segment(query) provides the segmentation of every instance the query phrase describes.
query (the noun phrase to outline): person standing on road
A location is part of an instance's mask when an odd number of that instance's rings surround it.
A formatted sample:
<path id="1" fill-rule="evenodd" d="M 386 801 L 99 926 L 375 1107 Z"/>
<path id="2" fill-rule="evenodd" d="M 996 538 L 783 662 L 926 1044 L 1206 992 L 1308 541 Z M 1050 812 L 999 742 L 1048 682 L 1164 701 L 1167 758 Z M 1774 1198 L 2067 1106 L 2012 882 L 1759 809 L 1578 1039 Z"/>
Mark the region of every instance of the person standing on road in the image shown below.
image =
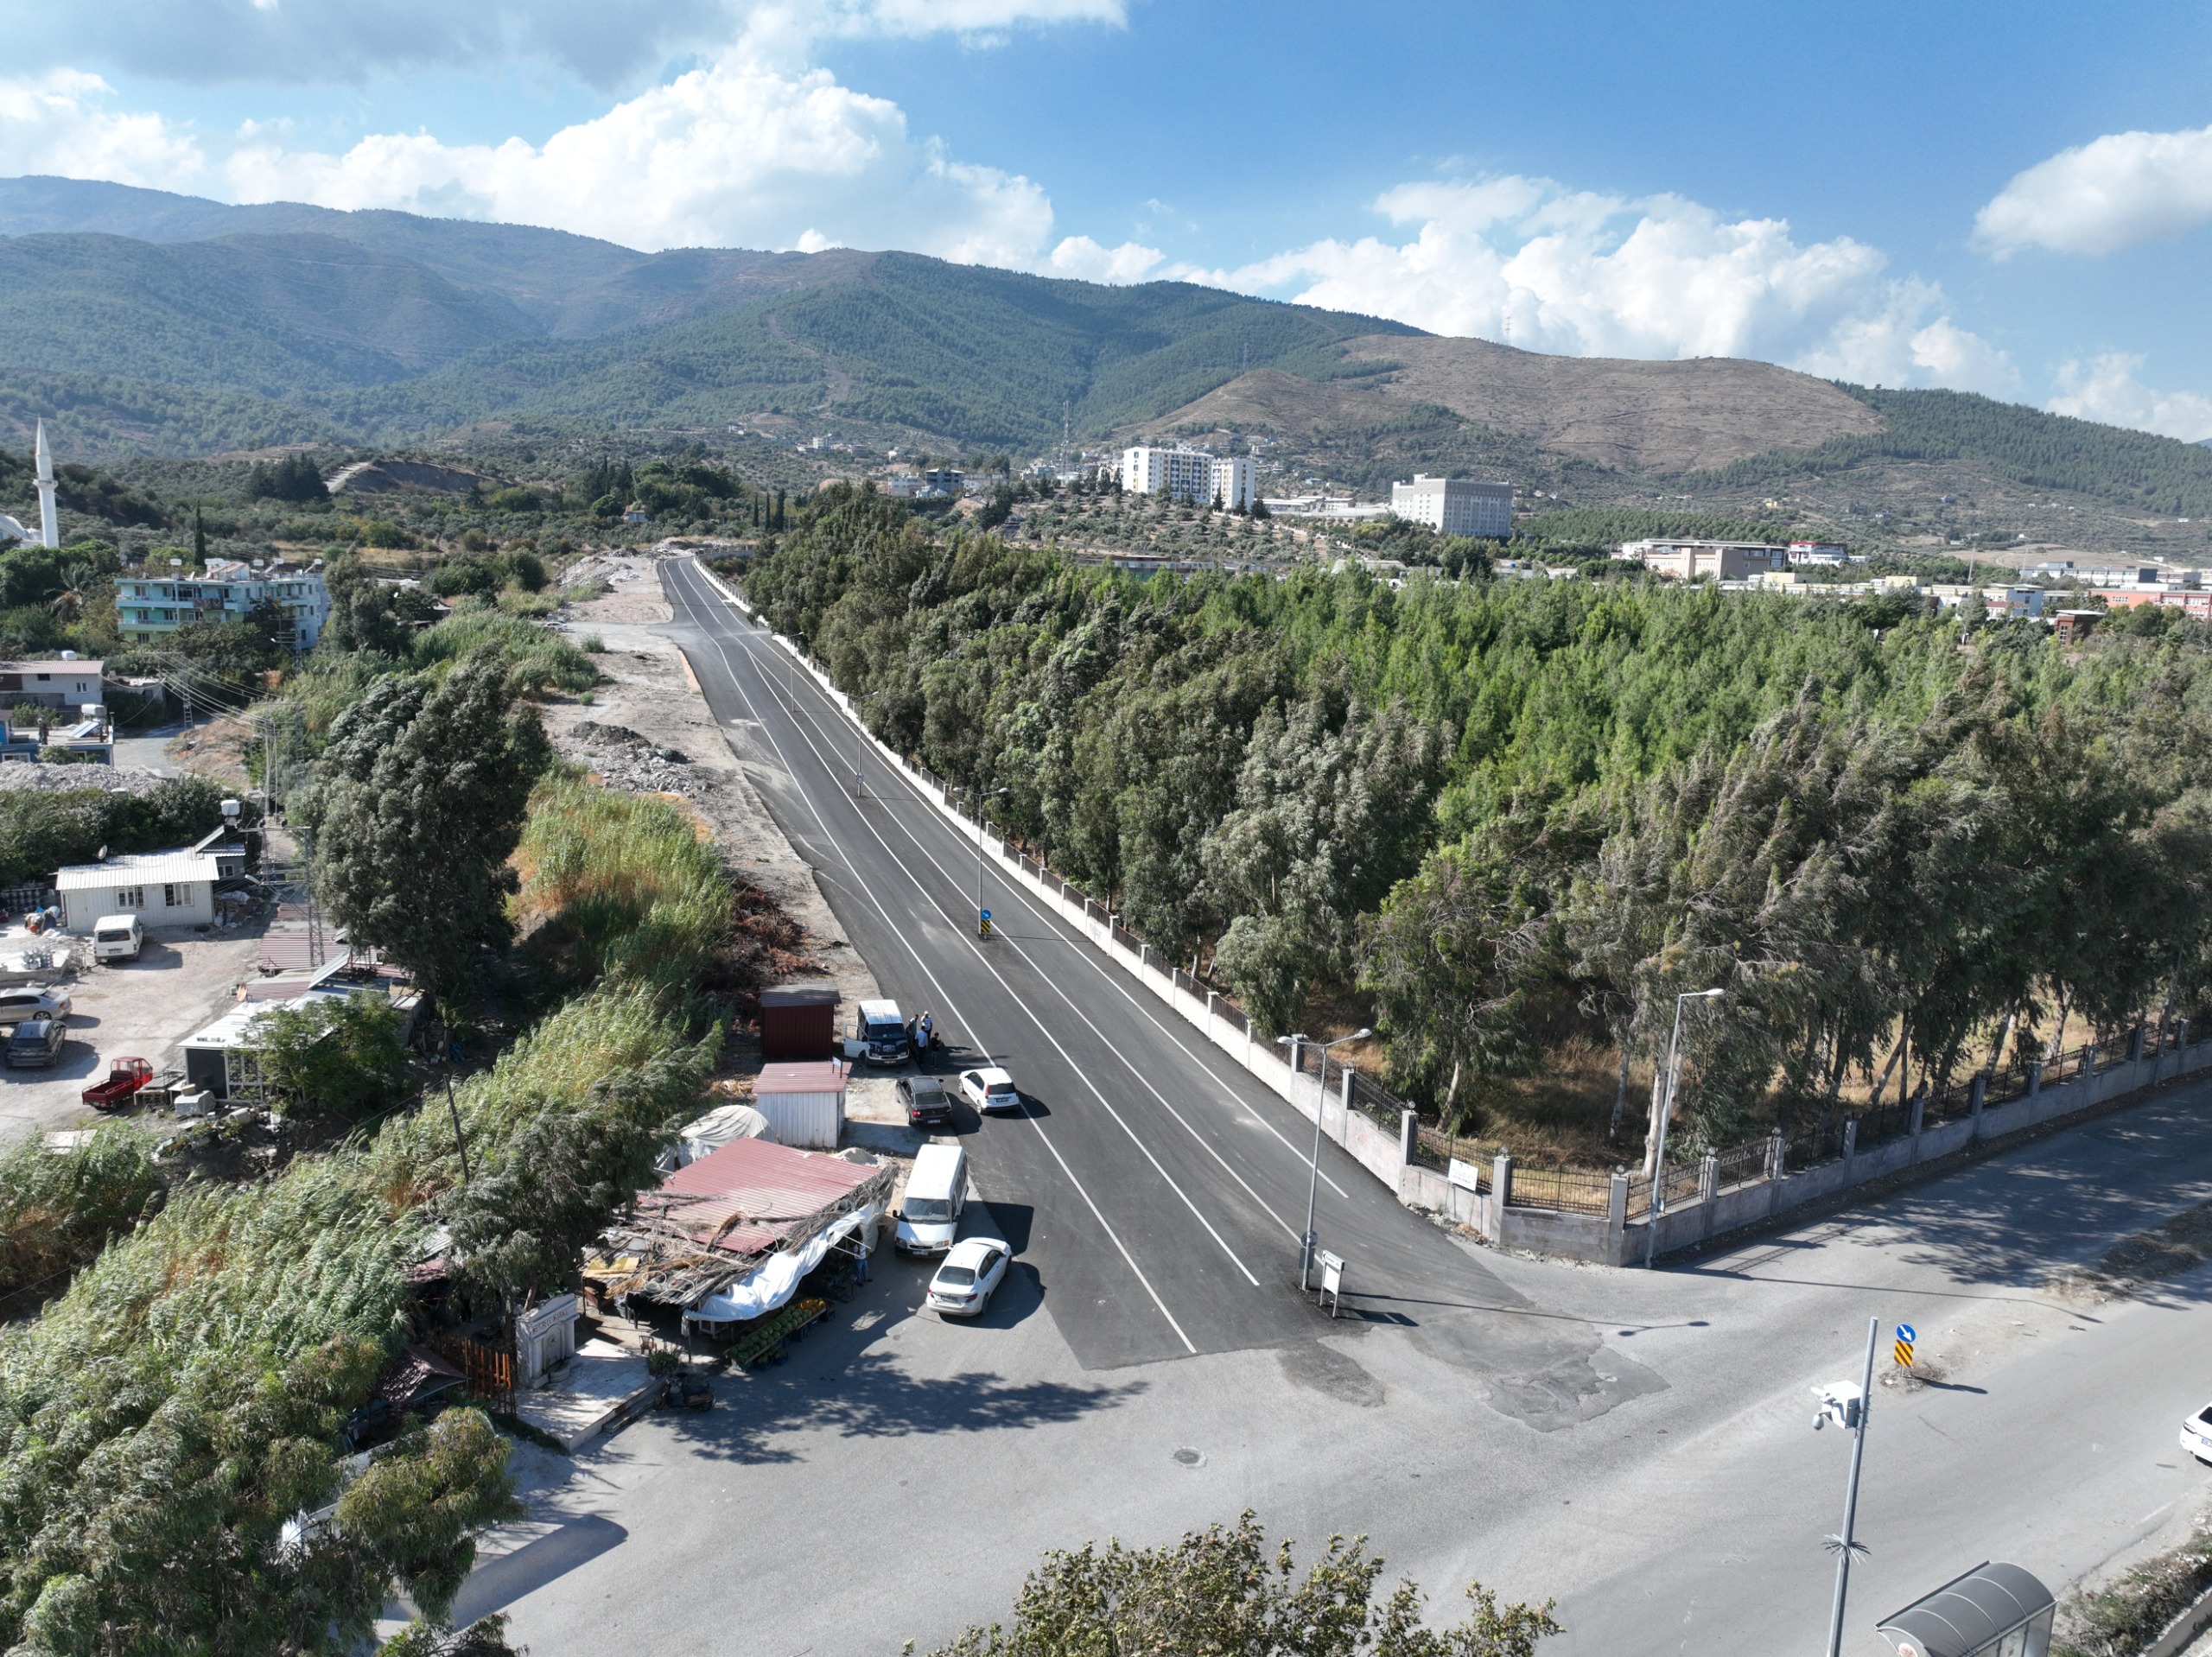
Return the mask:
<path id="1" fill-rule="evenodd" d="M 917 1028 L 916 1048 L 918 1055 L 926 1055 L 930 1049 L 933 1038 L 933 1025 L 931 1014 L 925 1010 L 921 1016 Z"/>

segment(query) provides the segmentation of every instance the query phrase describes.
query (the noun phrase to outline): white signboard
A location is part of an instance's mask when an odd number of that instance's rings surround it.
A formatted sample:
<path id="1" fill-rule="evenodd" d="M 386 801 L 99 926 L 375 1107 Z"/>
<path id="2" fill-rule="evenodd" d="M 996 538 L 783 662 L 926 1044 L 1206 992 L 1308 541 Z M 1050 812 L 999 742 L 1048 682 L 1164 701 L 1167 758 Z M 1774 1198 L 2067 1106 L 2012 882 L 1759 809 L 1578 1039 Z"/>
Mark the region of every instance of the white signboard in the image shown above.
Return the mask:
<path id="1" fill-rule="evenodd" d="M 1451 1184 L 1471 1190 L 1479 1190 L 1479 1166 L 1455 1157 L 1449 1159 L 1448 1178 Z"/>

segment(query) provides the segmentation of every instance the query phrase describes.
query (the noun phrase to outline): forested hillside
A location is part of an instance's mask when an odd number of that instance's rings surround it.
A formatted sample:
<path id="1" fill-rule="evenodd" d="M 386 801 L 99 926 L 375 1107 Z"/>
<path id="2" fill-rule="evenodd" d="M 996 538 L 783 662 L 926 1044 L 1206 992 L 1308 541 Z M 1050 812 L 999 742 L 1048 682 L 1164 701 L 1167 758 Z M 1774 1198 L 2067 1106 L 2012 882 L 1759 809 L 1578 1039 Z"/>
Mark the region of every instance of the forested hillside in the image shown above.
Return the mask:
<path id="1" fill-rule="evenodd" d="M 1774 451 L 1683 480 L 1688 485 L 1762 486 L 1849 470 L 1878 460 L 1981 460 L 2003 478 L 2037 488 L 2075 492 L 2129 502 L 2145 511 L 2196 517 L 2212 514 L 2212 448 L 2150 434 L 2048 413 L 1972 394 L 1938 390 L 1900 390 L 1844 387 L 1882 414 L 1883 429 L 1874 434 L 1836 439 L 1801 452 Z"/>
<path id="2" fill-rule="evenodd" d="M 1457 1117 L 1576 1037 L 1649 1057 L 1677 990 L 1723 983 L 1732 994 L 1695 1034 L 1696 1133 L 1708 1144 L 1832 1105 L 1847 1080 L 1901 1073 L 1934 1085 L 1989 1040 L 2024 1042 L 2067 1013 L 2109 1030 L 2168 998 L 2211 991 L 2212 644 L 2204 628 L 2151 611 L 2108 626 L 2076 662 L 2031 624 L 1981 627 L 1961 648 L 1958 620 L 1924 613 L 1912 595 L 1828 604 L 1635 582 L 1450 582 L 1417 575 L 1397 593 L 1358 574 L 1131 581 L 972 536 L 933 538 L 888 502 L 840 498 L 750 569 L 745 584 L 777 625 L 804 639 L 887 740 L 957 782 L 1003 790 L 1002 821 L 1169 955 L 1198 959 L 1272 1032 L 1357 986 L 1376 1012 L 1400 1088 Z"/>
<path id="3" fill-rule="evenodd" d="M 1108 286 L 847 248 L 808 254 L 695 248 L 650 255 L 556 231 L 278 203 L 243 207 L 72 180 L 0 180 L 0 428 L 21 444 L 43 417 L 66 459 L 248 449 L 286 443 L 378 445 L 556 439 L 723 443 L 737 428 L 776 445 L 839 440 L 849 462 L 819 454 L 815 476 L 878 466 L 888 451 L 1029 455 L 1176 435 L 1260 455 L 1271 492 L 1319 481 L 1374 496 L 1414 471 L 1510 479 L 1533 508 L 1677 510 L 1878 548 L 2054 548 L 2212 558 L 2212 451 L 1952 392 L 1864 390 L 1756 362 L 1571 360 L 1179 283 Z"/>

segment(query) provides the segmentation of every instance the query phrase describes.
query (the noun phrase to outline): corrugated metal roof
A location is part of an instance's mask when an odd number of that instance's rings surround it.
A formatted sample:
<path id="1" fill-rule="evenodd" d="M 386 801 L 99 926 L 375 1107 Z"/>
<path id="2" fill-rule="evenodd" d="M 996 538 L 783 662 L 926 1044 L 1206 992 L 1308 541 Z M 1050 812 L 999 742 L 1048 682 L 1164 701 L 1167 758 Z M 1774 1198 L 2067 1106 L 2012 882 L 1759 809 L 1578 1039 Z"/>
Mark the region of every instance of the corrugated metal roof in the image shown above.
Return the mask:
<path id="1" fill-rule="evenodd" d="M 834 1060 L 801 1062 L 782 1062 L 766 1064 L 755 1085 L 755 1094 L 813 1094 L 842 1092 L 847 1075 L 844 1067 Z"/>
<path id="2" fill-rule="evenodd" d="M 779 987 L 762 990 L 760 995 L 761 1007 L 835 1006 L 840 1003 L 839 992 L 833 987 Z"/>
<path id="3" fill-rule="evenodd" d="M 211 855 L 183 851 L 114 857 L 100 864 L 64 867 L 58 871 L 55 890 L 62 892 L 107 889 L 148 882 L 175 883 L 218 879 L 218 860 Z"/>
<path id="4" fill-rule="evenodd" d="M 659 1189 L 668 1219 L 703 1242 L 741 1256 L 763 1253 L 782 1240 L 790 1228 L 835 1205 L 880 1173 L 879 1168 L 795 1150 L 760 1138 L 734 1140 L 670 1176 Z"/>

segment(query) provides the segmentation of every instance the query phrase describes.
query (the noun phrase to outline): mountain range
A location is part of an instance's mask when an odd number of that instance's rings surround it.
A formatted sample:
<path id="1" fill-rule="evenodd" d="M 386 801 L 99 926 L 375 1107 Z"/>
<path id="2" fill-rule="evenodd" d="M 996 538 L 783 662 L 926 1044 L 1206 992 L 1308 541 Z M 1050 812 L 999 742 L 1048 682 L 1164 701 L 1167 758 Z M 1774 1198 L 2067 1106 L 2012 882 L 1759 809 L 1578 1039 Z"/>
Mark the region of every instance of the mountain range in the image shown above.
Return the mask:
<path id="1" fill-rule="evenodd" d="M 687 249 L 650 254 L 556 230 L 282 203 L 243 206 L 107 183 L 30 176 L 0 181 L 0 430 L 20 442 L 41 416 L 74 457 L 206 454 L 301 442 L 390 447 L 507 434 L 834 433 L 869 444 L 1035 453 L 1145 435 L 1224 432 L 1268 438 L 1302 471 L 1370 488 L 1414 468 L 1482 471 L 1591 505 L 1668 499 L 1734 511 L 1786 491 L 1813 511 L 1953 537 L 1940 520 L 1967 500 L 1981 519 L 2063 509 L 2101 525 L 2088 539 L 2198 540 L 2212 511 L 2212 449 L 1952 393 L 1872 391 L 1749 360 L 1626 361 L 1551 357 L 1366 317 L 1172 282 L 1110 287 L 945 262 L 899 251 Z"/>

